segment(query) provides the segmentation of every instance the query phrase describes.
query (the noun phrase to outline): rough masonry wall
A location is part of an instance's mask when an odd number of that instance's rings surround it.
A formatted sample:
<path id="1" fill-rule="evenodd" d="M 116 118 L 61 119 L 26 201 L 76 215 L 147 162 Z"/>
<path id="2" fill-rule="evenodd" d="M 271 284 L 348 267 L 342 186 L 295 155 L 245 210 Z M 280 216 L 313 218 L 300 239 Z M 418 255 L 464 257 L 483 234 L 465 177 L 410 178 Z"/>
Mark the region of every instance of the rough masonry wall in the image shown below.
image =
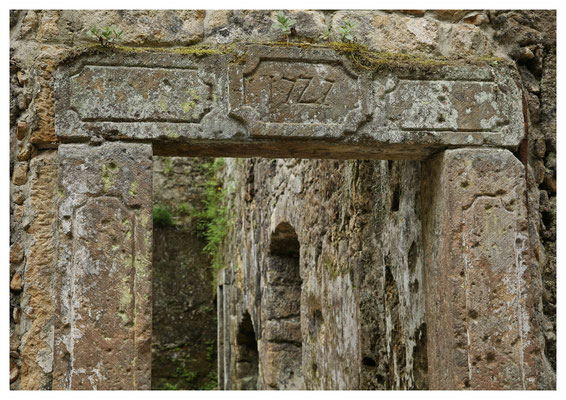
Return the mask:
<path id="1" fill-rule="evenodd" d="M 10 315 L 10 381 L 12 389 L 31 389 L 50 388 L 52 379 L 52 331 L 55 287 L 51 275 L 54 268 L 55 244 L 50 233 L 56 231 L 56 151 L 57 143 L 54 133 L 52 75 L 60 59 L 81 45 L 92 43 L 86 33 L 92 26 L 114 25 L 124 30 L 124 44 L 130 46 L 152 46 L 171 47 L 202 43 L 227 43 L 235 41 L 262 41 L 279 40 L 278 35 L 270 29 L 276 11 L 56 11 L 10 11 Z M 525 107 L 528 117 L 528 137 L 517 156 L 528 165 L 529 223 L 531 243 L 536 259 L 536 267 L 532 269 L 537 316 L 548 364 L 538 367 L 540 387 L 554 387 L 553 372 L 556 367 L 556 253 L 555 249 L 556 227 L 556 51 L 555 47 L 556 13 L 552 11 L 519 11 L 409 10 L 404 11 L 293 11 L 288 13 L 297 20 L 297 40 L 317 41 L 326 27 L 336 28 L 344 19 L 361 22 L 355 34 L 357 41 L 377 50 L 454 57 L 471 55 L 508 57 L 517 63 L 525 92 Z M 384 386 L 394 382 L 400 386 L 409 381 L 409 372 L 377 374 L 376 385 Z M 395 272 L 383 276 L 392 299 L 398 296 L 392 283 Z M 393 163 L 391 167 L 410 175 L 412 170 L 403 163 Z M 421 250 L 410 252 L 395 257 L 411 259 L 408 255 Z M 391 310 L 409 307 L 401 302 Z M 424 344 L 414 334 L 418 349 Z M 330 382 L 339 383 L 338 377 L 326 378 Z M 415 382 L 424 381 L 413 372 Z M 418 313 L 411 326 L 418 326 Z M 368 355 L 367 368 L 374 364 Z"/>
<path id="2" fill-rule="evenodd" d="M 299 301 L 301 321 L 303 389 L 427 389 L 426 356 L 422 262 L 423 253 L 420 226 L 420 166 L 418 162 L 299 160 L 229 160 L 226 167 L 226 182 L 237 183 L 230 206 L 233 212 L 224 254 L 230 278 L 223 282 L 224 300 L 230 306 L 223 322 L 225 335 L 229 337 L 229 346 L 223 350 L 232 374 L 223 388 L 238 388 L 238 325 L 246 311 L 250 313 L 260 355 L 258 388 L 271 388 L 265 381 L 273 372 L 269 359 L 286 356 L 269 337 L 268 312 L 280 299 L 269 295 L 269 277 L 273 272 L 269 247 L 273 233 L 281 223 L 290 224 L 296 232 L 300 246 L 300 274 L 302 281 L 302 294 Z M 290 329 L 285 324 L 284 312 L 280 329 Z M 226 285 L 230 285 L 230 295 L 226 295 Z"/>

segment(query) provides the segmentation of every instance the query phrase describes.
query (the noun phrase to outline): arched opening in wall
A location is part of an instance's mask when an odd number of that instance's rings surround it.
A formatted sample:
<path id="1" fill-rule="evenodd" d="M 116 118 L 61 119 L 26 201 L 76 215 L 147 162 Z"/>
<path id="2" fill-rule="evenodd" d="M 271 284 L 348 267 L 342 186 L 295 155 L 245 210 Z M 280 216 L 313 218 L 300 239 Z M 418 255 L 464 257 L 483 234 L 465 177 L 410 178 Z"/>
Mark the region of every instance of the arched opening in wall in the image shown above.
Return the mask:
<path id="1" fill-rule="evenodd" d="M 255 331 L 253 325 L 250 315 L 246 310 L 238 327 L 236 338 L 237 350 L 236 375 L 236 389 L 241 390 L 253 390 L 257 389 L 258 371 L 258 349 Z"/>
<path id="2" fill-rule="evenodd" d="M 301 304 L 302 280 L 300 274 L 300 245 L 294 228 L 288 222 L 282 222 L 276 228 L 272 235 L 269 247 L 269 256 L 267 260 L 266 283 L 262 300 L 265 323 L 266 356 L 265 361 L 266 365 L 262 366 L 264 382 L 268 387 L 275 389 L 304 389 L 302 370 Z"/>

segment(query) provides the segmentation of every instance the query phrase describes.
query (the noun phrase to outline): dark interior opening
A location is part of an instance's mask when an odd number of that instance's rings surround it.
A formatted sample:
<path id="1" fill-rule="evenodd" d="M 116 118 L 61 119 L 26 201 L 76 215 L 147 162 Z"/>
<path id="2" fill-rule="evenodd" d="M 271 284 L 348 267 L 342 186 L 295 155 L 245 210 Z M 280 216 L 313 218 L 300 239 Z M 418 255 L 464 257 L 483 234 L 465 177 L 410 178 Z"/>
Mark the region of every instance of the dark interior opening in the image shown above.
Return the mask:
<path id="1" fill-rule="evenodd" d="M 249 313 L 246 311 L 243 316 L 242 320 L 239 325 L 236 340 L 238 348 L 237 363 L 237 373 L 238 389 L 243 390 L 257 390 L 258 366 L 258 351 L 256 337 L 251 318 Z"/>

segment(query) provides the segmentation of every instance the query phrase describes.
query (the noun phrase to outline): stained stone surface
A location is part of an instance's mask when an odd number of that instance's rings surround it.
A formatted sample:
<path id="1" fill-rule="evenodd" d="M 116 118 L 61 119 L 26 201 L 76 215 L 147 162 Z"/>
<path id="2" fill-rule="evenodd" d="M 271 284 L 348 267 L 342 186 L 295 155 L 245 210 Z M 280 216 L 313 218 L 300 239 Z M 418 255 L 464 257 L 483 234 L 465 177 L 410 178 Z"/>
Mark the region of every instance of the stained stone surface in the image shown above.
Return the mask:
<path id="1" fill-rule="evenodd" d="M 56 314 L 53 383 L 53 389 L 150 389 L 151 367 L 151 262 L 152 240 L 151 198 L 152 192 L 152 152 L 149 144 L 106 143 L 96 147 L 85 144 L 67 144 L 59 146 L 59 242 L 57 276 L 59 291 Z"/>
<path id="2" fill-rule="evenodd" d="M 446 151 L 428 162 L 423 179 L 423 237 L 425 252 L 425 281 L 429 387 L 433 389 L 535 389 L 537 347 L 532 309 L 531 269 L 532 265 L 528 234 L 525 181 L 516 177 L 524 175 L 524 166 L 508 150 L 483 150 L 460 149 Z"/>
<path id="3" fill-rule="evenodd" d="M 315 46 L 304 48 L 293 46 L 240 45 L 237 52 L 213 51 L 208 55 L 181 54 L 163 51 L 136 52 L 118 51 L 83 55 L 60 67 L 55 80 L 56 134 L 61 141 L 87 141 L 93 138 L 150 140 L 156 144 L 155 153 L 165 155 L 225 155 L 230 146 L 240 156 L 250 154 L 271 157 L 395 158 L 422 159 L 441 148 L 459 145 L 475 146 L 486 145 L 515 148 L 524 135 L 524 122 L 521 91 L 515 82 L 516 72 L 506 64 L 469 63 L 452 61 L 435 68 L 419 63 L 406 69 L 385 68 L 374 74 L 356 69 L 350 60 L 329 47 Z M 277 140 L 286 139 L 284 147 Z"/>
<path id="4" fill-rule="evenodd" d="M 58 245 L 56 208 L 53 198 L 57 197 L 56 177 L 59 163 L 46 162 L 60 141 L 55 134 L 55 72 L 61 60 L 81 46 L 90 46 L 97 41 L 86 35 L 91 26 L 116 26 L 124 31 L 125 46 L 183 46 L 197 42 L 212 44 L 282 39 L 271 27 L 277 10 L 210 10 L 206 11 L 114 10 L 11 10 L 10 21 L 10 173 L 16 167 L 23 184 L 11 183 L 10 246 L 21 245 L 24 257 L 10 260 L 10 277 L 21 276 L 23 291 L 10 291 L 10 362 L 16 375 L 10 389 L 49 389 L 52 385 L 51 323 L 59 313 L 52 306 L 59 294 L 59 285 L 49 277 L 57 257 L 54 248 Z M 515 81 L 524 89 L 525 126 L 528 130 L 521 158 L 527 169 L 529 239 L 535 256 L 529 288 L 534 300 L 534 313 L 542 328 L 534 333 L 541 342 L 541 364 L 537 366 L 537 389 L 555 389 L 556 351 L 556 10 L 371 10 L 311 11 L 295 10 L 288 14 L 298 20 L 297 34 L 290 42 L 315 41 L 326 28 L 334 31 L 346 20 L 360 22 L 355 39 L 373 50 L 427 56 L 467 57 L 501 57 L 516 66 L 520 74 Z M 308 212 L 321 221 L 307 220 L 304 229 L 332 233 L 332 223 L 348 225 L 350 210 L 344 201 L 332 203 L 336 192 L 334 177 L 349 176 L 344 187 L 359 190 L 380 187 L 381 195 L 360 197 L 354 205 L 362 210 L 359 221 L 377 219 L 378 229 L 362 232 L 360 241 L 354 237 L 344 249 L 363 248 L 366 273 L 354 286 L 370 292 L 360 297 L 361 378 L 359 387 L 382 388 L 427 388 L 426 335 L 422 273 L 422 239 L 420 233 L 420 163 L 394 162 L 377 164 L 381 172 L 369 177 L 362 173 L 368 164 L 357 162 L 352 174 L 329 164 L 327 174 L 319 161 L 313 159 L 287 177 L 279 173 L 280 160 L 272 184 L 256 178 L 256 183 L 244 183 L 242 196 L 254 198 L 258 203 L 254 216 L 265 215 L 263 221 L 269 221 L 270 213 L 258 213 L 286 184 L 297 195 L 320 190 L 319 208 L 305 207 L 304 203 L 286 201 L 294 212 Z M 391 130 L 376 130 L 366 123 L 359 128 L 368 132 L 370 146 L 335 143 L 329 140 L 286 139 L 278 154 L 298 154 L 339 158 L 370 158 L 387 150 L 391 159 L 418 158 L 444 147 L 442 140 L 460 141 L 462 133 L 443 131 L 435 137 L 423 132 L 397 132 L 395 139 L 401 145 L 381 144 L 380 140 L 390 137 Z M 163 154 L 217 154 L 221 144 L 224 156 L 251 156 L 274 153 L 272 142 L 257 138 L 247 144 L 235 143 L 232 136 L 212 146 L 193 141 L 188 145 L 167 138 L 152 140 L 155 152 Z M 336 387 L 339 376 L 354 373 L 336 353 L 329 357 L 320 357 L 315 379 L 306 374 L 310 387 Z M 238 310 L 249 300 L 238 291 L 239 280 L 225 279 L 220 290 L 239 304 L 224 302 L 218 316 L 227 316 L 222 339 L 227 345 L 230 332 L 230 308 Z M 313 349 L 321 348 L 319 337 L 330 340 L 341 330 L 328 330 L 335 315 L 323 307 L 311 330 L 319 334 L 311 343 Z M 228 247 L 248 241 L 254 255 L 263 236 L 257 224 L 248 224 L 245 231 L 234 234 Z M 235 378 L 230 368 L 230 347 L 226 347 L 226 357 L 220 360 L 223 382 Z M 323 298 L 339 287 L 329 287 L 323 275 L 321 284 L 312 289 L 314 295 Z M 418 152 L 405 138 L 434 141 L 435 146 L 420 145 Z M 373 111 L 370 123 L 389 124 Z M 22 167 L 29 159 L 27 183 L 23 183 Z M 498 138 L 484 131 L 473 140 Z M 274 197 L 269 204 L 282 206 L 284 198 Z M 344 200 L 353 199 L 355 192 L 344 191 Z M 309 181 L 310 171 L 323 173 Z M 397 207 L 388 208 L 391 197 Z M 253 259 L 242 252 L 243 261 Z M 273 172 L 265 159 L 265 170 Z M 266 192 L 253 192 L 268 186 Z M 343 344 L 342 337 L 332 343 Z"/>
<path id="5" fill-rule="evenodd" d="M 225 312 L 218 317 L 224 345 L 219 350 L 225 389 L 239 387 L 237 338 L 241 316 L 248 311 L 256 333 L 259 356 L 258 387 L 263 389 L 300 387 L 309 390 L 368 389 L 427 389 L 425 302 L 423 287 L 423 259 L 420 212 L 420 162 L 256 159 L 227 161 L 223 175 L 225 187 L 236 187 L 228 196 L 229 215 L 233 215 L 234 226 L 229 229 L 223 252 L 227 267 L 219 273 L 219 291 Z"/>

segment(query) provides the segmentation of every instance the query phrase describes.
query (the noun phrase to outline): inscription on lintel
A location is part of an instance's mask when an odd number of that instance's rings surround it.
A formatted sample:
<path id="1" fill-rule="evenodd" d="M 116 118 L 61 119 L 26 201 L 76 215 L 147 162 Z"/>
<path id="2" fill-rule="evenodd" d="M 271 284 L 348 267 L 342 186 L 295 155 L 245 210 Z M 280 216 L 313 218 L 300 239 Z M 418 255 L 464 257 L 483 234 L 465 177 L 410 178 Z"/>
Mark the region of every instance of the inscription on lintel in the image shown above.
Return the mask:
<path id="1" fill-rule="evenodd" d="M 481 145 L 515 147 L 524 135 L 521 91 L 515 82 L 514 71 L 507 66 L 479 66 L 459 61 L 434 70 L 424 69 L 411 74 L 390 67 L 377 72 L 353 68 L 350 60 L 332 49 L 323 47 L 303 48 L 289 46 L 243 45 L 238 50 L 245 56 L 235 59 L 233 54 L 217 54 L 201 57 L 193 57 L 172 53 L 121 53 L 85 55 L 60 67 L 55 79 L 55 131 L 60 140 L 87 141 L 93 136 L 159 142 L 175 142 L 208 146 L 213 155 L 217 141 L 219 152 L 229 141 L 252 144 L 256 139 L 277 140 L 281 138 L 307 140 L 316 139 L 367 147 L 368 154 L 387 153 L 387 146 L 395 147 L 394 152 L 429 154 L 437 148 L 462 145 L 473 146 Z M 306 155 L 316 156 L 318 147 Z"/>

